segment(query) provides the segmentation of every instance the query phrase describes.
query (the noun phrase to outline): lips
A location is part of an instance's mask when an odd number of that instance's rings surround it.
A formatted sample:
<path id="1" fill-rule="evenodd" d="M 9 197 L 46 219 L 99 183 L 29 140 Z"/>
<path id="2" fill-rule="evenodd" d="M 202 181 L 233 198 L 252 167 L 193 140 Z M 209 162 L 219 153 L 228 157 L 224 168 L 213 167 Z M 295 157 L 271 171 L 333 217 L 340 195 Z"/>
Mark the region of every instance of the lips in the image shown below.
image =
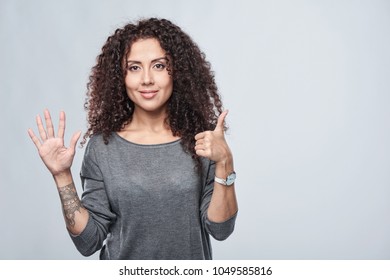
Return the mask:
<path id="1" fill-rule="evenodd" d="M 139 91 L 142 97 L 146 99 L 150 99 L 154 97 L 157 94 L 158 90 L 146 90 L 142 91 Z"/>

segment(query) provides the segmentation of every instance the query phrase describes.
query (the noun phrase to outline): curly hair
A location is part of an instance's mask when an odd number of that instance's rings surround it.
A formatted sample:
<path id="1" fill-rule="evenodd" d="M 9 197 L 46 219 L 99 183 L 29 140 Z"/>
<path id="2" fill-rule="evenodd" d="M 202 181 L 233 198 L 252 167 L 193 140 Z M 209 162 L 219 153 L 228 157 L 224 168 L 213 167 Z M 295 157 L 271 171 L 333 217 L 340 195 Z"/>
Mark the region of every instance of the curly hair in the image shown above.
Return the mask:
<path id="1" fill-rule="evenodd" d="M 219 115 L 222 111 L 222 103 L 209 62 L 205 58 L 204 54 L 188 35 L 167 19 L 150 18 L 141 20 L 134 24 L 130 23 L 118 29 L 109 37 L 102 48 L 102 52 L 97 58 L 97 63 L 92 69 L 87 86 L 87 95 L 84 107 L 88 113 L 88 129 L 83 138 L 82 145 L 86 143 L 87 139 L 97 133 L 102 134 L 105 143 L 107 144 L 111 133 L 119 131 L 127 124 L 131 122 L 134 109 L 134 105 L 127 94 L 125 86 L 126 66 L 124 62 L 130 51 L 133 43 L 140 39 L 146 39 L 153 38 L 158 40 L 168 59 L 168 72 L 173 78 L 173 93 L 168 101 L 166 122 L 171 129 L 174 136 L 180 136 L 183 149 L 200 163 L 194 149 L 195 143 L 194 136 L 202 131 L 214 129 Z"/>

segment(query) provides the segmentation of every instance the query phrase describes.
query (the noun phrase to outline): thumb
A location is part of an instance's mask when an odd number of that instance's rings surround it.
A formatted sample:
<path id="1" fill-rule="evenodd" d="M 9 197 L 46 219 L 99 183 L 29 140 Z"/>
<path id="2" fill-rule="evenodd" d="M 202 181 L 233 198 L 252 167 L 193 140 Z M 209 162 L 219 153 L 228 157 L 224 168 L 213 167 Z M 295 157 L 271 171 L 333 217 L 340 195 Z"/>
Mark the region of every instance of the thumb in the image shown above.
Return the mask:
<path id="1" fill-rule="evenodd" d="M 69 147 L 74 151 L 76 147 L 77 142 L 79 139 L 81 135 L 81 131 L 77 131 L 79 132 L 74 133 L 70 141 L 70 145 Z"/>
<path id="2" fill-rule="evenodd" d="M 220 114 L 218 118 L 216 127 L 215 127 L 214 131 L 223 131 L 224 129 L 224 123 L 226 116 L 227 115 L 229 111 L 227 110 L 224 111 Z"/>

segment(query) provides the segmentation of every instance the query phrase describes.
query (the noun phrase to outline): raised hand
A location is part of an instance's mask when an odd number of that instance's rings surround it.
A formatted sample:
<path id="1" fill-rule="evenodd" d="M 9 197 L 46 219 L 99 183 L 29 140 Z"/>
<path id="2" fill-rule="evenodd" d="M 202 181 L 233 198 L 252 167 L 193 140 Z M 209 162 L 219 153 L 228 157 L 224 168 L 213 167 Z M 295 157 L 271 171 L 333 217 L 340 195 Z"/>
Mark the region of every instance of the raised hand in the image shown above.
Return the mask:
<path id="1" fill-rule="evenodd" d="M 78 140 L 81 134 L 81 131 L 74 133 L 70 141 L 70 144 L 68 148 L 64 146 L 65 120 L 65 113 L 62 111 L 60 112 L 59 125 L 57 136 L 54 133 L 54 129 L 50 114 L 48 110 L 44 110 L 44 115 L 46 126 L 46 131 L 39 114 L 36 118 L 36 121 L 40 138 L 36 136 L 31 128 L 27 131 L 38 150 L 40 157 L 53 176 L 60 175 L 61 173 L 69 171 L 73 161 L 75 153 L 75 148 Z"/>
<path id="2" fill-rule="evenodd" d="M 206 131 L 199 133 L 195 136 L 196 143 L 195 144 L 195 148 L 196 154 L 200 156 L 205 157 L 217 163 L 225 161 L 231 157 L 231 152 L 227 143 L 224 136 L 224 122 L 225 118 L 228 113 L 227 109 L 226 111 L 222 112 L 218 118 L 217 125 L 213 131 Z"/>

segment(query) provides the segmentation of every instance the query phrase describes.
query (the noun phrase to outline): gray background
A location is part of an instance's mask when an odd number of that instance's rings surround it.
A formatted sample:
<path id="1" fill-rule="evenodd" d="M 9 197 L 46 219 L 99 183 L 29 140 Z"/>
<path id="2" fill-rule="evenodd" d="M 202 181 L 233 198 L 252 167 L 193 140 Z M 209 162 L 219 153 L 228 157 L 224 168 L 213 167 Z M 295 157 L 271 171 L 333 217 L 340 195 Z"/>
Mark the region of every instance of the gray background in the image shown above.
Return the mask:
<path id="1" fill-rule="evenodd" d="M 234 234 L 225 242 L 213 242 L 215 259 L 390 259 L 390 126 L 390 1 L 382 1 L 170 1 L 1 1 L 0 6 L 0 158 L 0 259 L 84 259 L 76 250 L 66 232 L 56 189 L 53 180 L 42 163 L 27 133 L 29 127 L 36 129 L 34 118 L 48 107 L 57 122 L 59 109 L 67 112 L 67 142 L 74 131 L 87 128 L 83 106 L 89 72 L 106 38 L 118 27 L 130 20 L 151 16 L 166 17 L 180 26 L 193 37 L 212 63 L 226 108 L 230 109 L 228 139 L 235 156 L 235 165 L 238 176 L 236 184 L 240 210 Z M 73 167 L 76 183 L 80 183 L 78 175 L 84 150 L 78 149 Z"/>

